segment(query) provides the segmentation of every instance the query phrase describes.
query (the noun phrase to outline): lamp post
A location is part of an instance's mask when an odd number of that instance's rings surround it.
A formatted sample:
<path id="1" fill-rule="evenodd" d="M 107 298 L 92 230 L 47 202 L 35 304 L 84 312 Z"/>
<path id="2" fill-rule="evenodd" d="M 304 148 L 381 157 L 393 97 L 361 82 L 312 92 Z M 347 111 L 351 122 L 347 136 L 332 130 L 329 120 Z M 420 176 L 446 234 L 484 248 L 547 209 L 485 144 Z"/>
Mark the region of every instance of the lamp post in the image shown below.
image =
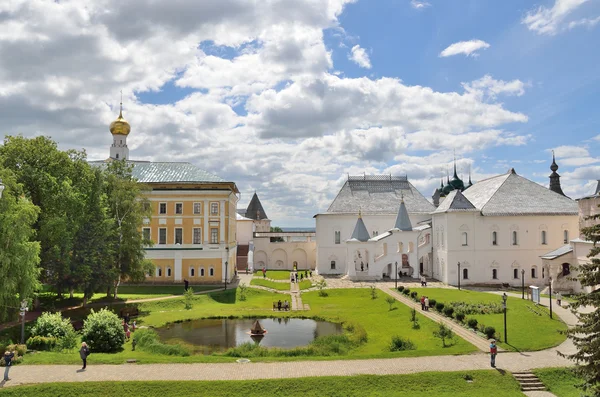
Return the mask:
<path id="1" fill-rule="evenodd" d="M 229 252 L 229 248 L 227 245 L 226 249 L 227 255 L 227 259 L 225 262 L 225 269 L 224 286 L 224 290 L 228 289 L 227 288 L 228 270 L 228 264 Z"/>
<path id="2" fill-rule="evenodd" d="M 508 343 L 507 338 L 507 298 L 508 298 L 506 293 L 505 292 L 502 296 L 503 305 L 504 319 L 504 342 L 507 343 Z"/>
<path id="3" fill-rule="evenodd" d="M 549 306 L 550 312 L 550 316 L 551 320 L 553 318 L 552 307 L 552 277 L 550 277 L 548 278 L 549 282 L 549 299 L 550 303 Z"/>
<path id="4" fill-rule="evenodd" d="M 460 266 L 461 266 L 460 262 L 457 263 L 458 271 L 457 277 L 458 281 L 458 286 L 459 292 L 461 288 L 460 285 Z"/>
<path id="5" fill-rule="evenodd" d="M 522 299 L 524 299 L 525 292 L 524 279 L 525 270 L 523 269 L 521 270 L 522 280 Z"/>
<path id="6" fill-rule="evenodd" d="M 398 265 L 397 260 L 395 263 L 395 286 L 396 290 L 398 287 L 397 283 L 398 275 L 397 267 Z"/>
<path id="7" fill-rule="evenodd" d="M 21 303 L 20 311 L 21 321 L 21 344 L 24 344 L 24 335 L 25 319 L 25 315 L 28 310 L 28 301 L 24 299 Z"/>

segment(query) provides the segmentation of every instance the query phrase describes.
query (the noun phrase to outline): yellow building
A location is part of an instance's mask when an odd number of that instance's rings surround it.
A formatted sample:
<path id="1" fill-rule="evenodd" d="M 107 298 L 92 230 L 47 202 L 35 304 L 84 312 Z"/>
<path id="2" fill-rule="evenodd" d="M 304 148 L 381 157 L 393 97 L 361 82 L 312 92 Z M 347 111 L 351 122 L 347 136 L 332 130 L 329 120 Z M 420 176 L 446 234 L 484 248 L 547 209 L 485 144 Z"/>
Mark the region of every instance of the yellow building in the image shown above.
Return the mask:
<path id="1" fill-rule="evenodd" d="M 152 208 L 152 218 L 145 219 L 141 232 L 154 242 L 154 246 L 146 249 L 146 257 L 155 264 L 155 271 L 146 277 L 148 282 L 159 283 L 181 283 L 184 279 L 193 284 L 229 282 L 233 277 L 236 266 L 236 208 L 239 192 L 235 183 L 226 181 L 187 162 L 151 162 L 130 160 L 127 145 L 127 138 L 130 132 L 130 124 L 123 118 L 121 110 L 118 118 L 110 126 L 113 142 L 110 149 L 110 160 L 126 160 L 133 165 L 133 176 L 140 182 L 148 186 L 150 190 L 147 194 Z"/>

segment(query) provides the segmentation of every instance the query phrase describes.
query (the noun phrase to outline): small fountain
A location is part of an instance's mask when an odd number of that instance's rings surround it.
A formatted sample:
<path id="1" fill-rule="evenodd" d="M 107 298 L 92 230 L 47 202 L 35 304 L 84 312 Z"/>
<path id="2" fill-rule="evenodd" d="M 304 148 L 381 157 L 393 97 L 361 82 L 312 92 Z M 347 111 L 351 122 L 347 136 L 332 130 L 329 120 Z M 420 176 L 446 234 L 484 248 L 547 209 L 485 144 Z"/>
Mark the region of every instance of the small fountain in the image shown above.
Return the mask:
<path id="1" fill-rule="evenodd" d="M 267 332 L 267 330 L 263 328 L 260 324 L 258 320 L 256 320 L 253 324 L 251 328 L 250 333 L 251 336 L 260 337 L 264 336 Z"/>

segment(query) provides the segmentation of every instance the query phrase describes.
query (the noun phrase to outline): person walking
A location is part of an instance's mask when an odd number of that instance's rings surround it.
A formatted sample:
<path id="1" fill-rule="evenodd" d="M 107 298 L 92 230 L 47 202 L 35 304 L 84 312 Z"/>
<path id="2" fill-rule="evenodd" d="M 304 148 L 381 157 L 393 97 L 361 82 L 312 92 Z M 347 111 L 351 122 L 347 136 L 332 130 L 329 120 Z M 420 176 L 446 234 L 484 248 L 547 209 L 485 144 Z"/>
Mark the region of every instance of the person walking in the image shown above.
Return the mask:
<path id="1" fill-rule="evenodd" d="M 80 358 L 82 359 L 83 365 L 82 370 L 84 370 L 86 369 L 87 361 L 87 357 L 89 356 L 90 352 L 89 348 L 86 343 L 87 342 L 82 342 L 81 347 L 79 352 L 80 354 Z"/>
<path id="2" fill-rule="evenodd" d="M 562 296 L 560 292 L 557 292 L 556 295 L 556 299 L 558 306 L 561 306 Z"/>
<path id="3" fill-rule="evenodd" d="M 427 311 L 429 310 L 429 299 L 426 295 L 424 301 L 424 310 Z"/>
<path id="4" fill-rule="evenodd" d="M 490 351 L 491 363 L 491 367 L 495 368 L 496 366 L 495 361 L 497 353 L 497 348 L 496 341 L 493 339 L 492 338 L 490 345 Z"/>
<path id="5" fill-rule="evenodd" d="M 9 375 L 9 371 L 12 365 L 12 361 L 14 357 L 15 353 L 7 350 L 4 354 L 3 359 L 4 357 L 5 364 L 4 381 L 8 381 L 10 380 Z"/>
<path id="6" fill-rule="evenodd" d="M 421 310 L 424 311 L 425 309 L 425 296 L 421 296 L 420 300 L 421 304 Z"/>

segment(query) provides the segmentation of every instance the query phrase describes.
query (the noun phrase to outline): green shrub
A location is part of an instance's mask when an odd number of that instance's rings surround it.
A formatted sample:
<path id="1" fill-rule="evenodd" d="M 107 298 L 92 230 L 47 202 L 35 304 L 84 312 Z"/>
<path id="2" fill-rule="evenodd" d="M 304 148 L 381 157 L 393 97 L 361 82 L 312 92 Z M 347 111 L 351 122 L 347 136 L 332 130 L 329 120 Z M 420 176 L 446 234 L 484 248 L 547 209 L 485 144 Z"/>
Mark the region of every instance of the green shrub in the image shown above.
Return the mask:
<path id="1" fill-rule="evenodd" d="M 135 341 L 137 348 L 154 354 L 158 354 L 176 356 L 189 356 L 190 354 L 186 348 L 180 345 L 171 345 L 160 342 L 158 335 L 153 329 L 139 329 L 134 333 L 133 340 Z"/>
<path id="2" fill-rule="evenodd" d="M 413 291 L 410 293 L 410 297 L 414 300 L 418 300 L 417 296 L 417 292 L 415 291 Z"/>
<path id="3" fill-rule="evenodd" d="M 355 323 L 348 323 L 345 327 L 349 334 L 349 339 L 353 344 L 358 345 L 368 342 L 368 335 L 366 331 L 362 325 Z"/>
<path id="4" fill-rule="evenodd" d="M 377 297 L 377 290 L 375 286 L 370 286 L 370 291 L 371 299 L 376 299 Z"/>
<path id="5" fill-rule="evenodd" d="M 442 340 L 442 344 L 444 348 L 448 346 L 452 344 L 447 345 L 446 342 L 448 340 L 452 341 L 454 337 L 454 332 L 442 322 L 441 322 L 437 325 L 439 325 L 438 330 L 433 333 L 434 336 Z"/>
<path id="6" fill-rule="evenodd" d="M 400 286 L 396 289 L 400 292 L 402 292 L 404 290 L 404 286 Z"/>
<path id="7" fill-rule="evenodd" d="M 54 313 L 45 312 L 39 317 L 38 317 L 30 332 L 32 336 L 36 336 L 60 338 L 65 336 L 70 332 L 74 330 L 72 325 L 69 319 L 63 318 L 60 312 Z"/>
<path id="8" fill-rule="evenodd" d="M 455 317 L 459 322 L 463 322 L 464 318 L 465 318 L 465 314 L 462 312 L 457 312 L 456 314 L 455 312 Z"/>
<path id="9" fill-rule="evenodd" d="M 445 307 L 443 311 L 444 315 L 448 317 L 452 318 L 453 312 L 454 314 L 454 308 L 450 306 L 449 307 Z"/>
<path id="10" fill-rule="evenodd" d="M 388 295 L 386 298 L 386 302 L 388 303 L 389 307 L 389 311 L 393 310 L 393 306 L 395 305 L 396 301 L 397 300 L 393 297 Z"/>
<path id="11" fill-rule="evenodd" d="M 473 318 L 469 318 L 467 321 L 467 323 L 468 327 L 476 330 L 477 328 L 478 323 L 477 319 Z"/>
<path id="12" fill-rule="evenodd" d="M 58 338 L 51 336 L 50 337 L 35 335 L 37 336 L 31 336 L 26 342 L 27 348 L 34 350 L 53 350 L 57 346 Z"/>
<path id="13" fill-rule="evenodd" d="M 240 301 L 246 301 L 247 297 L 247 293 L 248 287 L 245 283 L 241 283 L 238 287 L 239 293 L 239 297 Z"/>
<path id="14" fill-rule="evenodd" d="M 436 303 L 437 303 L 436 299 L 429 299 L 429 306 L 431 307 L 435 307 Z"/>
<path id="15" fill-rule="evenodd" d="M 23 356 L 26 354 L 27 350 L 27 346 L 24 344 L 11 344 L 6 347 L 6 350 L 15 352 L 15 356 Z"/>
<path id="16" fill-rule="evenodd" d="M 122 322 L 115 313 L 105 309 L 95 312 L 93 309 L 84 322 L 82 336 L 82 340 L 88 343 L 91 352 L 113 352 L 120 351 L 125 341 L 125 331 L 124 333 Z"/>
<path id="17" fill-rule="evenodd" d="M 57 340 L 56 348 L 62 351 L 63 350 L 71 350 L 76 348 L 78 344 L 79 340 L 79 336 L 78 335 L 74 330 L 70 330 L 66 335 Z"/>
<path id="18" fill-rule="evenodd" d="M 321 297 L 327 297 L 328 295 L 327 291 L 325 291 L 325 289 L 327 285 L 326 281 L 323 279 L 322 279 L 315 284 L 318 290 L 318 295 Z"/>
<path id="19" fill-rule="evenodd" d="M 498 314 L 503 312 L 502 305 L 493 302 L 489 303 L 476 303 L 456 302 L 452 302 L 448 305 L 453 307 L 457 311 L 461 311 L 467 315 L 476 314 Z"/>
<path id="20" fill-rule="evenodd" d="M 184 293 L 185 309 L 190 311 L 193 307 L 194 292 L 192 287 L 188 287 L 188 288 Z"/>
<path id="21" fill-rule="evenodd" d="M 406 339 L 396 335 L 392 337 L 389 347 L 389 351 L 393 352 L 398 351 L 415 350 L 416 346 L 410 339 Z"/>
<path id="22" fill-rule="evenodd" d="M 485 327 L 483 332 L 487 337 L 489 339 L 494 338 L 496 331 L 494 327 L 488 326 L 486 327 Z"/>
<path id="23" fill-rule="evenodd" d="M 402 292 L 404 295 L 408 295 L 410 294 L 410 290 L 409 288 L 405 288 Z"/>
<path id="24" fill-rule="evenodd" d="M 445 306 L 443 302 L 436 302 L 435 307 L 435 308 L 438 312 L 442 312 L 444 308 L 444 306 Z"/>

